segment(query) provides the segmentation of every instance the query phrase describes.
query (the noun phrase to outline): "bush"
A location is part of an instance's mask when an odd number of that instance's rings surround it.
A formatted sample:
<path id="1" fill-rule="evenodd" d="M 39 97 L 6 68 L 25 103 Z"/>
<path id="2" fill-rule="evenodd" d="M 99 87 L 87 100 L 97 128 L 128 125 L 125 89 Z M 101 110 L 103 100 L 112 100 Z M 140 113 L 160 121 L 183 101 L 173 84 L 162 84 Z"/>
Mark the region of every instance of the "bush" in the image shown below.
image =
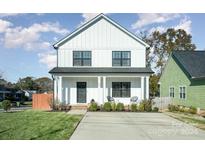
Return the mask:
<path id="1" fill-rule="evenodd" d="M 111 106 L 112 111 L 116 111 L 116 104 L 117 103 L 113 102 L 112 101 Z"/>
<path id="2" fill-rule="evenodd" d="M 16 102 L 16 106 L 19 107 L 20 107 L 20 102 Z"/>
<path id="3" fill-rule="evenodd" d="M 70 108 L 70 105 L 60 104 L 54 104 L 53 106 L 53 110 L 60 111 L 66 111 L 70 110 L 71 106 Z"/>
<path id="4" fill-rule="evenodd" d="M 180 111 L 180 107 L 172 104 L 169 104 L 168 106 L 168 110 L 171 112 L 178 111 Z"/>
<path id="5" fill-rule="evenodd" d="M 145 108 L 144 103 L 140 103 L 138 107 L 138 111 L 143 112 L 145 111 Z"/>
<path id="6" fill-rule="evenodd" d="M 159 110 L 159 108 L 158 107 L 154 107 L 152 111 L 154 112 L 158 112 Z"/>
<path id="7" fill-rule="evenodd" d="M 150 100 L 144 100 L 140 103 L 139 107 L 139 111 L 144 112 L 142 111 L 151 112 L 152 110 L 152 104 Z"/>
<path id="8" fill-rule="evenodd" d="M 152 110 L 152 104 L 150 100 L 144 100 L 144 108 L 146 112 L 151 112 Z"/>
<path id="9" fill-rule="evenodd" d="M 131 105 L 131 110 L 132 112 L 136 112 L 137 110 L 137 104 L 133 103 Z"/>
<path id="10" fill-rule="evenodd" d="M 8 109 L 9 111 L 11 107 L 11 101 L 9 100 L 4 100 L 2 103 L 3 110 L 4 109 L 7 113 Z"/>
<path id="11" fill-rule="evenodd" d="M 89 111 L 97 111 L 98 107 L 96 102 L 92 102 L 88 108 Z"/>
<path id="12" fill-rule="evenodd" d="M 124 104 L 122 103 L 118 103 L 116 107 L 116 110 L 119 111 L 124 111 Z"/>
<path id="13" fill-rule="evenodd" d="M 192 106 L 191 106 L 188 111 L 188 112 L 192 114 L 196 114 L 197 112 L 197 108 Z"/>
<path id="14" fill-rule="evenodd" d="M 103 106 L 103 110 L 105 111 L 109 111 L 107 112 L 111 111 L 112 107 L 110 102 L 105 102 Z"/>

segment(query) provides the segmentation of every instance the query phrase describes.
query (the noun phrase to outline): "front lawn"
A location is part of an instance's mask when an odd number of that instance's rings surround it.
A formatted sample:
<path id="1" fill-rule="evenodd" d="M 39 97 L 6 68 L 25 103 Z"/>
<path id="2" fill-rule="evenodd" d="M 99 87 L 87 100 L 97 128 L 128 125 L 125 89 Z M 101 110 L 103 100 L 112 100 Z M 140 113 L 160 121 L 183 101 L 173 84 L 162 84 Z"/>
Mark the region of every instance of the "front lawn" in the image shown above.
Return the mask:
<path id="1" fill-rule="evenodd" d="M 164 114 L 166 114 L 172 117 L 181 121 L 192 125 L 198 128 L 205 130 L 205 118 L 198 115 L 186 113 L 180 112 L 167 112 Z"/>
<path id="2" fill-rule="evenodd" d="M 27 110 L 29 111 L 25 111 L 6 113 L 0 113 L 0 139 L 9 140 L 9 139 L 18 140 L 28 140 L 33 139 L 33 140 L 37 139 L 41 140 L 42 139 L 54 140 L 69 139 L 73 132 L 76 126 L 81 119 L 83 115 L 70 115 L 64 112 L 49 112 L 37 111 Z"/>

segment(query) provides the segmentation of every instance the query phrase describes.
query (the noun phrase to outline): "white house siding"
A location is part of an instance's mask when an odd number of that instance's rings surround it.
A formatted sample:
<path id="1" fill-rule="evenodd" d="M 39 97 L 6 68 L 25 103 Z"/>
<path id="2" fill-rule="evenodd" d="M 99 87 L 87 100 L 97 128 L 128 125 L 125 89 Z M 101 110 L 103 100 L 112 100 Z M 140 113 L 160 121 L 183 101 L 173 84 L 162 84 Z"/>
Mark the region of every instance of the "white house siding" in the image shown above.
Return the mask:
<path id="1" fill-rule="evenodd" d="M 98 80 L 97 76 L 95 77 L 63 77 L 62 80 L 62 102 L 69 104 L 77 104 L 77 90 L 76 86 L 77 82 L 86 82 L 87 84 L 87 91 L 86 102 L 89 103 L 93 98 L 96 102 L 101 103 L 102 103 L 103 97 L 102 99 L 103 87 L 103 78 L 101 77 L 100 91 L 98 88 Z M 141 100 L 141 83 L 140 85 L 141 80 L 140 77 L 130 77 L 132 78 L 124 77 L 106 77 L 106 86 L 105 93 L 106 91 L 105 97 L 110 96 L 112 96 L 112 82 L 131 82 L 131 97 L 134 96 L 138 96 L 139 100 Z M 116 102 L 122 102 L 126 104 L 129 104 L 130 102 L 130 97 L 128 98 L 114 98 Z"/>
<path id="2" fill-rule="evenodd" d="M 62 82 L 62 102 L 66 103 L 74 104 L 78 103 L 77 102 L 77 90 L 76 86 L 77 82 L 86 82 L 87 84 L 87 92 L 86 101 L 87 103 L 91 101 L 91 99 L 95 99 L 93 100 L 98 101 L 98 94 L 97 87 L 98 89 L 97 81 L 98 83 L 97 77 L 67 77 L 63 77 Z M 66 88 L 68 89 L 66 92 Z M 66 98 L 68 101 L 66 102 Z M 67 91 L 67 94 L 66 93 Z M 67 95 L 67 98 L 66 97 Z"/>
<path id="3" fill-rule="evenodd" d="M 112 67 L 112 51 L 131 51 L 131 67 L 145 67 L 145 46 L 140 43 L 127 35 L 126 33 L 120 30 L 108 22 L 104 19 L 102 19 L 96 23 L 74 37 L 58 48 L 58 66 L 61 67 L 72 67 L 73 65 L 73 58 L 72 54 L 74 50 L 79 50 L 83 51 L 87 50 L 92 51 L 92 66 L 95 67 Z"/>

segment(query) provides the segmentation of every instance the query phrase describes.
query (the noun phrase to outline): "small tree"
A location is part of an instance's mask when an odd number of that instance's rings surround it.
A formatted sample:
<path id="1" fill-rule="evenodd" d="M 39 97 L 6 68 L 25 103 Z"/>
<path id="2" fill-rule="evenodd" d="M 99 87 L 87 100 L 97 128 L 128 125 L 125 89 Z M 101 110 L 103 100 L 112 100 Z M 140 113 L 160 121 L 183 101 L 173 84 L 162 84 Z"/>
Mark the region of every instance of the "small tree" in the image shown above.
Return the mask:
<path id="1" fill-rule="evenodd" d="M 9 111 L 11 107 L 11 101 L 9 100 L 4 100 L 2 103 L 3 110 L 4 109 L 7 113 L 8 109 Z"/>

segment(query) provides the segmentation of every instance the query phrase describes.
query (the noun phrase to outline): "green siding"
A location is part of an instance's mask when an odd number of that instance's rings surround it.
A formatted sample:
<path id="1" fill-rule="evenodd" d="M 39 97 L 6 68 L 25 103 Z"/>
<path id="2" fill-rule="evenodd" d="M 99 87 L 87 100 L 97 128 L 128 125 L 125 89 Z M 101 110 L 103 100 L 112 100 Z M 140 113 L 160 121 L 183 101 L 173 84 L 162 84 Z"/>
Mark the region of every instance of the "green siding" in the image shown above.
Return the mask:
<path id="1" fill-rule="evenodd" d="M 163 97 L 169 97 L 169 87 L 172 86 L 174 87 L 175 96 L 173 99 L 173 103 L 179 104 L 187 106 L 192 106 L 199 107 L 205 109 L 205 80 L 189 80 L 189 78 L 186 74 L 176 62 L 173 58 L 174 57 L 170 57 L 170 59 L 169 59 L 165 69 L 160 79 L 160 96 Z M 186 99 L 184 100 L 179 98 L 179 87 L 181 86 L 185 86 L 186 88 Z"/>

